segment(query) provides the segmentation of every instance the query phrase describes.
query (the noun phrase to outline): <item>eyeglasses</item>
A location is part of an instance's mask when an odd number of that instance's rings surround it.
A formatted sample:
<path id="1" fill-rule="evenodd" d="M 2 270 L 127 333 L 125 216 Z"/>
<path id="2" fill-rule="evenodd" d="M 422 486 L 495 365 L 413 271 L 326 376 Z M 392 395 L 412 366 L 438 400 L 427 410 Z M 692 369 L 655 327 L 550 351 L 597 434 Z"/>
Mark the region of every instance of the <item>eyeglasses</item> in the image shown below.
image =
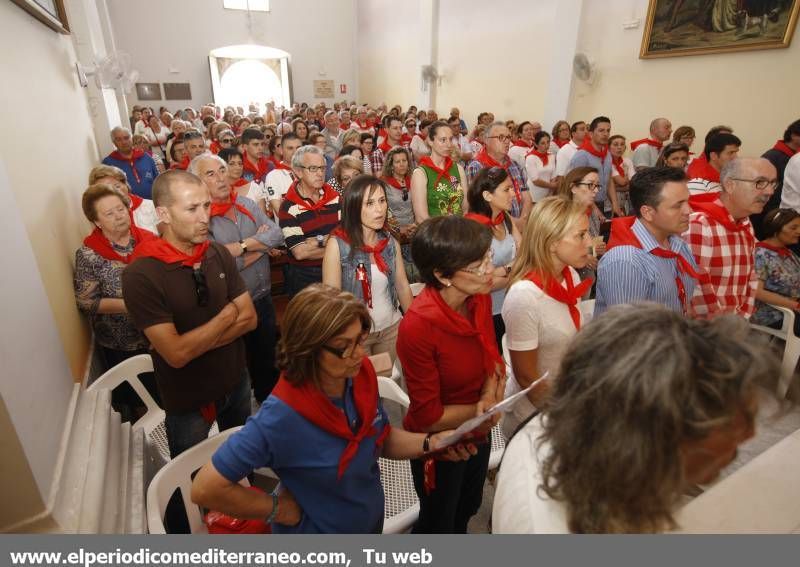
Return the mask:
<path id="1" fill-rule="evenodd" d="M 298 166 L 303 169 L 304 169 L 313 174 L 319 173 L 320 172 L 324 172 L 326 168 L 325 166 Z"/>
<path id="2" fill-rule="evenodd" d="M 462 268 L 457 271 L 469 273 L 474 275 L 481 276 L 485 275 L 493 269 L 492 263 L 493 257 L 493 250 L 489 249 L 489 250 L 483 259 L 481 265 L 475 268 Z"/>
<path id="3" fill-rule="evenodd" d="M 488 136 L 487 139 L 496 139 L 502 143 L 508 142 L 512 141 L 512 137 L 509 135 L 499 135 L 497 136 Z"/>
<path id="4" fill-rule="evenodd" d="M 209 291 L 204 272 L 200 269 L 196 269 L 192 271 L 195 286 L 195 290 L 198 306 L 203 307 L 207 306 L 209 301 Z"/>
<path id="5" fill-rule="evenodd" d="M 738 181 L 753 183 L 757 190 L 764 190 L 770 187 L 774 188 L 779 183 L 777 179 L 770 180 L 763 178 L 752 179 L 734 178 L 730 178 L 730 179 Z"/>
<path id="6" fill-rule="evenodd" d="M 338 348 L 323 344 L 321 348 L 336 356 L 341 359 L 351 358 L 359 346 L 363 346 L 369 335 L 369 332 L 363 332 L 355 341 L 355 342 L 344 348 Z"/>
<path id="7" fill-rule="evenodd" d="M 580 186 L 585 186 L 591 190 L 600 189 L 601 185 L 596 183 L 584 182 L 577 182 L 573 185 Z"/>

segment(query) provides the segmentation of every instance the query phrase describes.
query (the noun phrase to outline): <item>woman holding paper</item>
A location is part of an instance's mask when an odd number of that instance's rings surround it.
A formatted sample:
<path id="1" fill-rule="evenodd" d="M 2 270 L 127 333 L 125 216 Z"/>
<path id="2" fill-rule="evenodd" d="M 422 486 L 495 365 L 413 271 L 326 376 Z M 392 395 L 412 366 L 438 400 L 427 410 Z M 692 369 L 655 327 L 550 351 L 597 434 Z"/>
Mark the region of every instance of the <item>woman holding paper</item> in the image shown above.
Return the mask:
<path id="1" fill-rule="evenodd" d="M 555 378 L 563 354 L 572 338 L 582 326 L 582 316 L 577 304 L 583 294 L 592 284 L 591 280 L 581 281 L 576 270 L 585 266 L 589 259 L 588 249 L 591 241 L 588 230 L 589 222 L 584 204 L 550 196 L 536 204 L 525 228 L 520 248 L 510 274 L 510 286 L 503 305 L 502 313 L 506 330 L 506 346 L 513 374 L 509 381 L 509 393 L 528 386 L 547 371 Z M 531 415 L 547 394 L 549 381 L 536 387 L 524 398 L 516 403 L 511 412 L 504 414 L 502 426 L 504 435 L 509 438 L 520 423 Z"/>
<path id="2" fill-rule="evenodd" d="M 278 383 L 257 413 L 222 445 L 194 479 L 191 497 L 195 503 L 237 518 L 268 519 L 274 533 L 381 533 L 384 516 L 384 494 L 377 460 L 381 456 L 393 459 L 415 458 L 440 448 L 451 431 L 436 434 L 412 433 L 390 426 L 378 394 L 377 375 L 363 348 L 372 324 L 367 307 L 351 294 L 322 284 L 313 284 L 297 294 L 288 305 L 282 325 L 283 335 L 278 347 L 278 362 L 283 372 Z M 280 489 L 270 495 L 249 490 L 237 483 L 254 470 L 265 466 L 270 467 L 280 478 Z M 477 451 L 474 445 L 447 447 L 440 459 L 470 459 Z"/>
<path id="3" fill-rule="evenodd" d="M 412 242 L 412 254 L 426 287 L 413 302 L 401 322 L 397 344 L 397 353 L 402 365 L 411 404 L 403 424 L 410 431 L 432 433 L 456 427 L 500 401 L 505 388 L 504 366 L 495 341 L 490 299 L 494 270 L 490 251 L 491 233 L 478 223 L 459 216 L 452 215 L 430 218 L 419 226 Z M 481 443 L 476 455 L 464 462 L 452 463 L 430 458 L 411 460 L 415 486 L 420 502 L 420 515 L 414 533 L 466 533 L 468 521 L 480 506 L 490 451 L 490 443 Z M 496 417 L 484 423 L 476 433 L 483 437 L 496 422 Z"/>

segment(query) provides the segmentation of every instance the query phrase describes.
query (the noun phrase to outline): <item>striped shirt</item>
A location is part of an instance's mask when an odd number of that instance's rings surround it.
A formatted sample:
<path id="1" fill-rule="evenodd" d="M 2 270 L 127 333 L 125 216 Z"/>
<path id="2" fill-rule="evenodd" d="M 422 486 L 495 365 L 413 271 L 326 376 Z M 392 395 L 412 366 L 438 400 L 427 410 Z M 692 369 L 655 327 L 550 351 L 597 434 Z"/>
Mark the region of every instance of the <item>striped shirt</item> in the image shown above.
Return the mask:
<path id="1" fill-rule="evenodd" d="M 651 250 L 659 247 L 659 243 L 638 218 L 631 227 L 641 245 L 642 249 L 627 245 L 616 246 L 602 256 L 598 265 L 595 308 L 594 315 L 598 316 L 613 305 L 649 301 L 661 304 L 681 314 L 685 311 L 680 300 L 675 278 L 680 277 L 684 285 L 687 298 L 691 298 L 697 282 L 690 275 L 677 272 L 677 259 L 663 258 L 650 254 Z M 681 255 L 696 269 L 697 265 L 687 244 L 679 236 L 669 236 L 670 250 Z"/>
<path id="2" fill-rule="evenodd" d="M 305 266 L 321 266 L 323 260 L 297 260 L 292 251 L 294 247 L 301 244 L 307 237 L 326 236 L 339 224 L 340 216 L 340 201 L 338 196 L 317 211 L 306 209 L 287 199 L 282 202 L 278 215 L 279 222 L 287 246 L 289 250 L 288 261 L 293 264 Z M 311 200 L 307 199 L 309 203 L 314 204 Z"/>

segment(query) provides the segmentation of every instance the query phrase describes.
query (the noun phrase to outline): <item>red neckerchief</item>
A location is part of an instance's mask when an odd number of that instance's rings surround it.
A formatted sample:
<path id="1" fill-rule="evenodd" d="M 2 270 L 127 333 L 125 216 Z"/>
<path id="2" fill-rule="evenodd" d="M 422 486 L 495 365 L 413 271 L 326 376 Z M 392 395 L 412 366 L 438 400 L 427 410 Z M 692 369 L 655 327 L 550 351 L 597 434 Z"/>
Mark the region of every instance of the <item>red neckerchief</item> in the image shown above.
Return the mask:
<path id="1" fill-rule="evenodd" d="M 109 157 L 116 160 L 128 162 L 133 173 L 135 179 L 137 183 L 141 182 L 139 175 L 134 165 L 135 161 L 144 156 L 144 151 L 140 149 L 133 149 L 130 158 L 125 157 L 117 150 L 112 152 Z"/>
<path id="2" fill-rule="evenodd" d="M 692 160 L 687 169 L 687 179 L 694 179 L 699 178 L 718 183 L 720 182 L 720 172 L 709 163 L 703 154 L 702 156 Z"/>
<path id="3" fill-rule="evenodd" d="M 553 139 L 554 143 L 560 148 L 569 143 L 570 141 L 569 139 L 567 140 Z"/>
<path id="4" fill-rule="evenodd" d="M 375 246 L 369 246 L 365 244 L 360 247 L 361 251 L 367 254 L 373 254 L 375 259 L 375 263 L 379 270 L 384 274 L 388 274 L 388 266 L 381 254 L 389 243 L 389 238 L 387 237 L 378 241 Z M 351 244 L 349 237 L 345 231 L 341 227 L 337 227 L 332 233 L 348 244 Z"/>
<path id="5" fill-rule="evenodd" d="M 83 241 L 84 245 L 88 247 L 107 260 L 118 261 L 129 265 L 135 255 L 132 253 L 126 256 L 120 255 L 114 248 L 99 228 L 95 228 Z M 134 242 L 134 253 L 138 245 L 156 238 L 150 231 L 140 228 L 133 224 L 130 227 L 131 237 Z"/>
<path id="6" fill-rule="evenodd" d="M 267 160 L 263 156 L 259 158 L 257 164 L 255 165 L 250 161 L 246 153 L 243 156 L 243 170 L 254 174 L 254 177 L 257 182 L 262 182 L 268 171 L 268 165 Z"/>
<path id="7" fill-rule="evenodd" d="M 144 199 L 130 192 L 128 196 L 131 201 L 131 205 L 130 210 L 131 212 L 136 210 L 142 204 Z"/>
<path id="8" fill-rule="evenodd" d="M 608 146 L 603 146 L 600 150 L 596 150 L 593 145 L 589 135 L 584 138 L 582 145 L 578 148 L 584 150 L 592 155 L 599 158 L 601 161 L 605 160 L 608 153 Z"/>
<path id="9" fill-rule="evenodd" d="M 285 199 L 297 205 L 302 209 L 310 211 L 318 211 L 331 201 L 340 195 L 326 183 L 322 189 L 323 192 L 319 200 L 315 203 L 303 198 L 298 192 L 296 188 L 298 182 L 294 181 L 286 192 Z"/>
<path id="10" fill-rule="evenodd" d="M 543 166 L 547 167 L 549 160 L 549 155 L 546 153 L 542 153 L 535 149 L 533 150 L 532 150 L 526 154 L 526 158 L 531 155 L 535 155 L 535 156 L 539 157 L 542 162 Z"/>
<path id="11" fill-rule="evenodd" d="M 401 144 L 402 146 L 407 148 L 410 144 L 412 140 L 412 136 L 408 134 L 403 134 L 401 138 Z"/>
<path id="12" fill-rule="evenodd" d="M 369 122 L 366 119 L 362 121 L 362 120 L 357 119 L 355 122 L 360 129 L 365 130 L 369 129 L 371 127 Z"/>
<path id="13" fill-rule="evenodd" d="M 402 140 L 401 138 L 401 143 L 396 146 L 391 146 L 388 142 L 388 138 L 385 138 L 382 142 L 378 147 L 384 154 L 384 155 L 388 154 L 389 151 L 395 147 L 398 147 L 402 145 Z"/>
<path id="14" fill-rule="evenodd" d="M 411 177 L 410 175 L 406 175 L 402 184 L 396 178 L 392 177 L 386 177 L 382 178 L 387 184 L 399 190 L 406 191 L 410 190 Z"/>
<path id="15" fill-rule="evenodd" d="M 233 188 L 235 188 L 242 187 L 240 186 L 248 185 L 250 182 L 241 177 L 231 184 Z"/>
<path id="16" fill-rule="evenodd" d="M 505 160 L 505 164 L 501 164 L 490 156 L 489 156 L 485 147 L 476 155 L 475 159 L 481 163 L 485 168 L 498 167 L 504 169 L 511 179 L 514 186 L 515 194 L 518 203 L 521 203 L 521 190 L 518 186 L 517 180 L 511 174 L 508 169 L 512 162 L 508 156 L 504 156 Z"/>
<path id="17" fill-rule="evenodd" d="M 236 202 L 237 194 L 234 188 L 232 189 L 229 198 L 229 202 L 225 203 L 220 203 L 212 202 L 210 210 L 210 217 L 223 216 L 233 207 L 237 210 L 251 219 L 256 226 L 259 226 L 253 215 L 243 206 L 237 203 Z"/>
<path id="18" fill-rule="evenodd" d="M 543 278 L 540 273 L 533 271 L 529 272 L 525 277 L 536 285 L 550 297 L 558 301 L 567 305 L 572 320 L 576 330 L 580 330 L 580 312 L 577 306 L 578 301 L 591 286 L 593 282 L 591 278 L 581 281 L 576 287 L 573 282 L 571 272 L 567 265 L 561 272 L 567 287 L 566 289 L 553 277 Z"/>
<path id="19" fill-rule="evenodd" d="M 698 273 L 691 264 L 682 255 L 658 246 L 648 252 L 657 257 L 676 260 L 677 273 L 675 281 L 679 299 L 685 314 L 687 303 L 687 297 L 684 284 L 679 274 L 685 274 L 702 284 L 710 282 L 708 275 L 702 272 Z M 619 217 L 612 220 L 611 232 L 606 251 L 618 246 L 629 245 L 639 249 L 643 248 L 640 241 L 632 229 L 636 219 L 635 215 L 627 217 Z"/>
<path id="20" fill-rule="evenodd" d="M 618 157 L 612 157 L 612 164 L 620 176 L 625 177 L 626 175 L 623 165 L 623 160 L 622 156 Z"/>
<path id="21" fill-rule="evenodd" d="M 788 146 L 783 140 L 778 140 L 772 149 L 779 151 L 791 158 L 793 156 L 797 153 L 797 151 Z"/>
<path id="22" fill-rule="evenodd" d="M 210 145 L 209 149 L 212 154 L 217 155 L 222 148 L 219 142 L 215 140 L 213 140 Z"/>
<path id="23" fill-rule="evenodd" d="M 379 434 L 375 444 L 380 448 L 392 428 L 387 423 L 382 432 L 378 433 L 372 425 L 378 409 L 378 383 L 374 367 L 367 357 L 363 358 L 359 372 L 352 378 L 353 396 L 360 423 L 358 431 L 353 433 L 344 412 L 335 406 L 328 396 L 317 387 L 308 378 L 300 385 L 291 384 L 282 374 L 271 394 L 281 400 L 310 423 L 332 435 L 346 440 L 347 444 L 339 459 L 336 480 L 340 480 L 358 451 L 359 445 L 367 436 Z"/>
<path id="24" fill-rule="evenodd" d="M 650 138 L 646 138 L 631 142 L 630 147 L 631 151 L 635 151 L 637 147 L 643 144 L 648 145 L 657 149 L 660 150 L 663 148 L 663 143 L 659 141 L 654 140 Z"/>
<path id="25" fill-rule="evenodd" d="M 292 172 L 292 168 L 281 161 L 282 162 L 275 162 L 275 166 L 274 169 L 285 170 Z"/>
<path id="26" fill-rule="evenodd" d="M 132 255 L 133 260 L 144 257 L 153 257 L 167 264 L 180 263 L 184 266 L 192 268 L 196 264 L 201 263 L 204 256 L 210 244 L 208 240 L 195 246 L 191 256 L 177 249 L 162 238 L 154 238 L 136 246 Z"/>
<path id="27" fill-rule="evenodd" d="M 755 243 L 755 239 L 752 233 L 751 225 L 747 216 L 740 222 L 736 222 L 722 203 L 718 194 L 714 194 L 716 198 L 712 201 L 696 202 L 692 205 L 693 210 L 703 214 L 710 219 L 723 226 L 728 230 L 732 232 L 743 232 L 753 246 Z"/>
<path id="28" fill-rule="evenodd" d="M 190 161 L 188 155 L 181 160 L 181 162 L 175 162 L 171 165 L 170 169 L 173 169 L 188 170 L 189 165 Z"/>
<path id="29" fill-rule="evenodd" d="M 427 139 L 427 132 L 418 132 L 416 135 L 420 137 L 423 141 Z"/>
<path id="30" fill-rule="evenodd" d="M 774 246 L 762 241 L 763 242 L 757 242 L 755 246 L 759 248 L 763 248 L 777 253 L 782 257 L 791 257 L 792 253 L 787 247 L 778 247 Z"/>
<path id="31" fill-rule="evenodd" d="M 529 143 L 525 141 L 526 140 L 520 138 L 520 139 L 515 140 L 512 144 L 512 146 L 516 147 L 520 147 L 524 148 L 529 149 L 533 148 L 533 142 Z"/>
<path id="32" fill-rule="evenodd" d="M 484 215 L 476 213 L 468 213 L 464 215 L 464 218 L 470 219 L 490 228 L 497 226 L 503 223 L 505 219 L 505 212 L 502 211 L 492 219 Z"/>
<path id="33" fill-rule="evenodd" d="M 453 164 L 452 158 L 446 156 L 443 168 L 437 167 L 430 156 L 423 156 L 419 162 L 419 166 L 425 166 L 433 170 L 437 175 L 434 185 L 435 188 L 443 176 L 449 181 L 450 179 L 450 174 L 449 172 Z"/>

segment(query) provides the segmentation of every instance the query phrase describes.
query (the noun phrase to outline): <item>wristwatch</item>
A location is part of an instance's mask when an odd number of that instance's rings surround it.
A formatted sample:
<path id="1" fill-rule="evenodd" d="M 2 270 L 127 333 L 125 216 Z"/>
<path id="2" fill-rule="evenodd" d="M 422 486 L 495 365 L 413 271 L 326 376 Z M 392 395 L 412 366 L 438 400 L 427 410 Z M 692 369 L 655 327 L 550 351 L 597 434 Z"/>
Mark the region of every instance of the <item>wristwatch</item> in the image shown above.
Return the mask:
<path id="1" fill-rule="evenodd" d="M 324 246 L 324 240 L 325 240 L 323 235 L 316 235 L 317 243 L 317 244 L 319 248 L 323 248 Z"/>
<path id="2" fill-rule="evenodd" d="M 246 254 L 248 250 L 247 251 L 247 246 L 243 239 L 238 242 L 242 250 L 242 255 Z"/>

